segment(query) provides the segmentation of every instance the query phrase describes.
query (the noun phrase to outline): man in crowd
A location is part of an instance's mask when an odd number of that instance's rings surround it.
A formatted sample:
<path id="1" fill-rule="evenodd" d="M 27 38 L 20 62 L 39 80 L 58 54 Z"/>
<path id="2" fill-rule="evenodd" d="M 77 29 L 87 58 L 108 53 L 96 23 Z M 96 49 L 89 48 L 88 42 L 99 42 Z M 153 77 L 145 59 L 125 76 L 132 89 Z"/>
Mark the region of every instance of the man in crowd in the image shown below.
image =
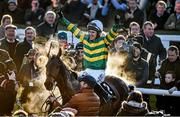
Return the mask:
<path id="1" fill-rule="evenodd" d="M 132 54 L 132 60 L 130 59 L 125 68 L 125 72 L 127 75 L 131 75 L 126 77 L 133 78 L 131 79 L 135 82 L 135 86 L 140 87 L 144 87 L 146 84 L 148 79 L 149 71 L 149 67 L 147 62 L 143 59 L 142 60 L 141 53 L 142 49 L 141 44 L 137 43 L 139 42 L 135 42 L 133 43 Z"/>
<path id="2" fill-rule="evenodd" d="M 175 5 L 175 13 L 171 14 L 168 19 L 166 23 L 165 24 L 165 29 L 174 30 L 180 30 L 180 0 L 176 0 Z"/>
<path id="3" fill-rule="evenodd" d="M 153 54 L 154 54 L 155 61 L 157 60 L 157 56 L 159 56 L 160 61 L 159 59 L 160 64 L 166 57 L 166 49 L 164 47 L 160 38 L 154 34 L 154 24 L 152 22 L 148 21 L 146 21 L 143 26 L 143 35 L 142 33 L 144 44 L 143 42 L 143 46 L 142 44 L 143 48 L 145 48 L 145 49 Z M 155 67 L 157 64 L 156 62 Z"/>
<path id="4" fill-rule="evenodd" d="M 16 46 L 18 42 L 18 40 L 16 38 L 16 32 L 15 32 L 17 28 L 15 25 L 10 24 L 6 26 L 5 29 L 5 36 L 1 41 L 0 48 L 5 50 L 8 51 L 8 52 L 10 56 L 10 57 L 14 59 L 14 54 Z"/>
<path id="5" fill-rule="evenodd" d="M 43 37 L 46 38 L 45 40 L 44 38 L 44 41 L 48 40 L 53 33 L 54 35 L 55 29 L 55 24 L 56 16 L 55 12 L 51 11 L 47 11 L 45 14 L 44 21 L 40 24 L 38 25 L 36 29 L 37 31 L 37 36 Z"/>
<path id="6" fill-rule="evenodd" d="M 149 20 L 153 22 L 155 29 L 159 29 L 157 30 L 162 29 L 160 30 L 164 29 L 164 25 L 166 22 L 169 16 L 169 15 L 166 11 L 166 7 L 167 7 L 166 3 L 163 1 L 161 0 L 157 2 L 156 6 L 156 10 L 150 14 L 149 19 Z"/>
<path id="7" fill-rule="evenodd" d="M 180 64 L 179 53 L 179 49 L 175 46 L 171 46 L 168 48 L 167 55 L 168 53 L 168 57 L 163 61 L 161 66 L 159 70 L 158 71 L 160 74 L 162 78 L 164 78 L 167 71 L 174 71 L 177 77 L 176 76 L 176 81 L 179 80 L 180 80 Z M 165 82 L 165 79 L 162 79 L 162 82 Z M 155 74 L 158 75 L 158 73 Z"/>
<path id="8" fill-rule="evenodd" d="M 26 55 L 30 49 L 34 48 L 34 41 L 36 37 L 36 30 L 32 27 L 27 27 L 25 30 L 25 36 L 24 41 L 17 44 L 14 57 L 16 58 L 14 58 L 17 68 L 18 72 L 22 64 L 25 53 Z"/>

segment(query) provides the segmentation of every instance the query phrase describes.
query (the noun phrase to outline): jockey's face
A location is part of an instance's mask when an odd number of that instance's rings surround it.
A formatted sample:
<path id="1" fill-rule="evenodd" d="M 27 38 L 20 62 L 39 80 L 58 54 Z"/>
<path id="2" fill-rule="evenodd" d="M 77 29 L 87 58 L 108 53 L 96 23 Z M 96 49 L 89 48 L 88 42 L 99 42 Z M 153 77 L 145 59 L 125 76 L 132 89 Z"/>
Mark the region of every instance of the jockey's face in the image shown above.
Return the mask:
<path id="1" fill-rule="evenodd" d="M 90 40 L 92 40 L 96 39 L 97 35 L 97 31 L 91 30 L 88 31 L 90 38 Z"/>

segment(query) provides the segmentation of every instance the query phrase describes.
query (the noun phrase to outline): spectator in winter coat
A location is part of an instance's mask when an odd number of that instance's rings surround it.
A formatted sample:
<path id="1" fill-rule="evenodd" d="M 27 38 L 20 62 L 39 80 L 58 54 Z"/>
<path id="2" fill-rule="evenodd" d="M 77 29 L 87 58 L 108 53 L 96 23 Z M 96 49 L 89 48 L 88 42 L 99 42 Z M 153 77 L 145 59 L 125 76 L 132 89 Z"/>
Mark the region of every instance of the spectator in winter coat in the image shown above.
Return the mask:
<path id="1" fill-rule="evenodd" d="M 94 88 L 97 84 L 96 80 L 91 76 L 89 75 L 85 75 L 87 76 L 79 77 L 78 79 L 80 82 L 80 93 L 74 95 L 68 103 L 66 103 L 64 107 L 70 107 L 76 109 L 78 111 L 77 116 L 97 116 L 99 115 L 100 103 L 100 99 L 96 93 L 94 92 Z"/>
<path id="2" fill-rule="evenodd" d="M 143 116 L 150 111 L 147 108 L 147 103 L 144 101 L 143 100 L 142 93 L 138 91 L 134 91 L 130 93 L 126 101 L 122 102 L 122 104 L 120 105 L 122 105 L 118 113 L 117 112 L 117 116 Z"/>
<path id="3" fill-rule="evenodd" d="M 178 30 L 179 32 L 180 28 L 180 0 L 176 0 L 175 5 L 175 13 L 171 14 L 168 19 L 166 23 L 165 24 L 165 29 L 174 30 Z"/>

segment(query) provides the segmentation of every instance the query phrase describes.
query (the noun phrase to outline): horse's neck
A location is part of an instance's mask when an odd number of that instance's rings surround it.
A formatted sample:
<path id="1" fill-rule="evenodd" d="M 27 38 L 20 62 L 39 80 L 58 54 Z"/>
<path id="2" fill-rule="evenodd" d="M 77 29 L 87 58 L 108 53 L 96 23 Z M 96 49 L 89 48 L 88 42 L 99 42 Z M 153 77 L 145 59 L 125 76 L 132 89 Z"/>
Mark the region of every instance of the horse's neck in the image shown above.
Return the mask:
<path id="1" fill-rule="evenodd" d="M 72 89 L 67 86 L 57 85 L 60 91 L 62 98 L 63 105 L 68 102 L 75 93 Z"/>

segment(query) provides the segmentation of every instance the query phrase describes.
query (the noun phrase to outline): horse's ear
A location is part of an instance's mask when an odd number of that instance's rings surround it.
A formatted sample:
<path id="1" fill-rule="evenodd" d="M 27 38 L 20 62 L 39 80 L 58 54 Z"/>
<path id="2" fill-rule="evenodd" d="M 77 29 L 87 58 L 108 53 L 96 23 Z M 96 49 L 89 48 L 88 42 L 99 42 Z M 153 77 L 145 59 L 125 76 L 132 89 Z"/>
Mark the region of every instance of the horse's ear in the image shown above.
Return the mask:
<path id="1" fill-rule="evenodd" d="M 59 53 L 58 51 L 57 57 L 60 57 L 62 54 L 62 50 L 63 49 L 59 48 Z"/>

